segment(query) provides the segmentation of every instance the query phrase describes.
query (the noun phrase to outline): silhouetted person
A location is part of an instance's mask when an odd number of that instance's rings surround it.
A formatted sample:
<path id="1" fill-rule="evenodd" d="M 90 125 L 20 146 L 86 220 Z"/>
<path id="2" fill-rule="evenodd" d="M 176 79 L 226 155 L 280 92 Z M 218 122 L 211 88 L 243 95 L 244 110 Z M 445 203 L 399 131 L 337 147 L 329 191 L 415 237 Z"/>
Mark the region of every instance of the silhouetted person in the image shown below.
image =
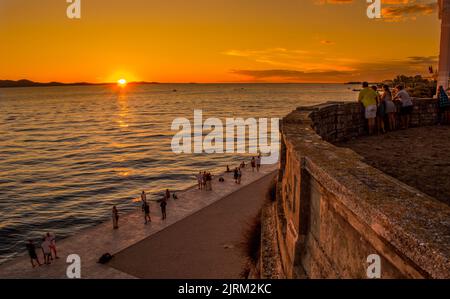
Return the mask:
<path id="1" fill-rule="evenodd" d="M 254 172 L 256 166 L 256 162 L 255 157 L 252 157 L 251 162 L 252 171 Z"/>
<path id="2" fill-rule="evenodd" d="M 166 210 L 167 202 L 165 197 L 162 197 L 164 198 L 160 200 L 161 214 L 162 212 L 162 219 L 165 220 L 166 218 Z"/>
<path id="3" fill-rule="evenodd" d="M 34 261 L 36 261 L 39 267 L 41 264 L 38 257 L 36 252 L 36 248 L 32 240 L 30 239 L 26 245 L 27 250 L 30 257 L 31 264 L 34 269 L 35 266 Z"/>
<path id="4" fill-rule="evenodd" d="M 145 191 L 142 191 L 141 196 L 141 198 L 142 202 L 146 202 L 147 200 Z"/>
<path id="5" fill-rule="evenodd" d="M 169 200 L 171 196 L 169 189 L 166 189 L 165 193 L 166 199 L 167 200 Z"/>
<path id="6" fill-rule="evenodd" d="M 119 225 L 118 227 L 119 216 L 118 211 L 116 207 L 117 206 L 113 206 L 112 213 L 113 229 L 118 229 Z"/>
<path id="7" fill-rule="evenodd" d="M 196 175 L 198 185 L 198 189 L 200 190 L 204 189 L 202 188 L 203 186 L 203 175 L 201 171 Z"/>
<path id="8" fill-rule="evenodd" d="M 143 204 L 142 210 L 144 211 L 144 216 L 145 224 L 148 224 L 146 223 L 151 222 L 150 209 L 150 207 L 147 201 L 146 200 Z"/>

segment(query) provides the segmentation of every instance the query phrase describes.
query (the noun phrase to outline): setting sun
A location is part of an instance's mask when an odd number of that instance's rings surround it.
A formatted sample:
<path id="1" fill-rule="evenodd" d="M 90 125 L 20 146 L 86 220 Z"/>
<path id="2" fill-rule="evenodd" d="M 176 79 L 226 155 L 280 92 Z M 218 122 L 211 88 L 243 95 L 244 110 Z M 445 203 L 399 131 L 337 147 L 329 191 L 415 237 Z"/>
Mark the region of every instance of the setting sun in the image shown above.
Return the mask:
<path id="1" fill-rule="evenodd" d="M 122 87 L 126 86 L 127 82 L 125 79 L 119 79 L 117 82 L 120 87 Z"/>

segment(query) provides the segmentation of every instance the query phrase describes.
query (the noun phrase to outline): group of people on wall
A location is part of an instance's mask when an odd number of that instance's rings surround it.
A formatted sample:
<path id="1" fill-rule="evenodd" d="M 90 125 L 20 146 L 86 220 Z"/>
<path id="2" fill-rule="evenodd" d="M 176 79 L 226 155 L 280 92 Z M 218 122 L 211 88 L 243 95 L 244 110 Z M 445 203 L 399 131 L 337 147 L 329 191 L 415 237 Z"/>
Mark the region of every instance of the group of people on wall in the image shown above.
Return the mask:
<path id="1" fill-rule="evenodd" d="M 411 97 L 403 85 L 397 85 L 392 91 L 388 85 L 383 84 L 381 94 L 377 85 L 369 86 L 369 82 L 363 82 L 362 89 L 359 94 L 358 100 L 364 108 L 364 114 L 368 124 L 368 131 L 369 135 L 374 134 L 375 130 L 379 133 L 386 133 L 386 123 L 390 131 L 397 129 L 397 118 L 400 117 L 400 128 L 405 129 L 409 128 L 414 105 Z M 450 102 L 447 94 L 443 87 L 439 85 L 438 94 L 439 124 L 450 124 Z"/>

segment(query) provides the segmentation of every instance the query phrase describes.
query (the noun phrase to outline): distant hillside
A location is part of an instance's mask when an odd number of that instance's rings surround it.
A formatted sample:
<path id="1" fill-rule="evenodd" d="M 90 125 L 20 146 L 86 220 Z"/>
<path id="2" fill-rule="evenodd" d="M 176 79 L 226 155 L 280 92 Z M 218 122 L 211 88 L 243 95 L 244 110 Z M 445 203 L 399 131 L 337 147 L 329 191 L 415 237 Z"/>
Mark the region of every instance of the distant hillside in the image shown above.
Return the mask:
<path id="1" fill-rule="evenodd" d="M 17 87 L 30 87 L 51 86 L 66 86 L 85 85 L 99 85 L 97 84 L 83 82 L 71 83 L 51 82 L 45 83 L 35 82 L 28 80 L 23 79 L 23 80 L 14 81 L 12 80 L 0 80 L 0 88 Z"/>
<path id="2" fill-rule="evenodd" d="M 44 83 L 36 82 L 24 79 L 22 80 L 15 81 L 11 80 L 0 80 L 0 88 L 26 87 L 31 87 L 54 86 L 80 86 L 101 85 L 105 85 L 116 84 L 114 83 L 96 83 L 80 82 L 70 83 L 52 82 Z M 135 85 L 144 84 L 160 84 L 157 82 L 148 82 L 142 81 L 140 82 L 130 82 L 127 84 L 137 84 Z"/>

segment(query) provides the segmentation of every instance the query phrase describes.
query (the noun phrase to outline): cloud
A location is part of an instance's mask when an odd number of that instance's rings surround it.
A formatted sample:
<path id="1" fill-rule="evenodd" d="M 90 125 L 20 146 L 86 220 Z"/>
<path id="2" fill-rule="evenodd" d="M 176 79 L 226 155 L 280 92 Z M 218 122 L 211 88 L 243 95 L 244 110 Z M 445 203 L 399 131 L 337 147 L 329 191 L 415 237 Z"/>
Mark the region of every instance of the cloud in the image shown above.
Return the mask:
<path id="1" fill-rule="evenodd" d="M 422 15 L 429 15 L 434 13 L 437 9 L 437 2 L 429 2 L 427 3 L 414 3 L 403 5 L 384 7 L 382 10 L 382 14 L 383 18 L 389 21 L 399 21 L 409 19 L 416 19 L 417 16 Z"/>
<path id="2" fill-rule="evenodd" d="M 300 69 L 304 71 L 311 72 L 335 70 L 342 71 L 350 71 L 353 69 L 348 66 L 350 62 L 355 62 L 354 60 L 350 61 L 348 59 L 334 58 L 329 56 L 326 52 L 318 51 L 311 52 L 299 49 L 271 48 L 270 49 L 256 50 L 235 50 L 235 49 L 224 52 L 222 54 L 241 58 L 269 66 L 275 69 Z"/>
<path id="3" fill-rule="evenodd" d="M 436 11 L 437 7 L 437 0 L 382 0 L 383 7 L 382 8 L 382 12 L 383 20 L 390 22 L 394 22 L 406 20 L 415 20 L 417 16 L 424 15 L 428 15 L 432 14 Z M 320 5 L 329 4 L 349 4 L 354 2 L 351 0 L 315 0 L 315 3 Z"/>
<path id="4" fill-rule="evenodd" d="M 412 57 L 408 57 L 408 59 L 411 63 L 418 64 L 436 64 L 438 61 L 438 56 L 410 56 Z"/>
<path id="5" fill-rule="evenodd" d="M 329 82 L 333 82 L 345 80 L 345 77 L 348 77 L 352 73 L 343 71 L 329 71 L 307 72 L 297 70 L 283 69 L 277 69 L 255 70 L 244 69 L 240 70 L 232 70 L 231 73 L 238 75 L 247 77 L 247 81 L 262 82 Z"/>
<path id="6" fill-rule="evenodd" d="M 334 45 L 335 43 L 335 42 L 328 40 L 321 40 L 320 43 L 326 45 Z"/>
<path id="7" fill-rule="evenodd" d="M 437 62 L 437 56 L 414 56 L 396 60 L 377 61 L 357 62 L 350 66 L 350 70 L 337 70 L 315 71 L 308 71 L 296 69 L 242 69 L 232 70 L 231 73 L 237 75 L 245 77 L 243 80 L 253 82 L 334 82 L 357 81 L 367 80 L 370 81 L 380 81 L 391 78 L 399 74 L 413 75 L 420 74 L 426 74 L 429 65 L 435 65 Z M 350 64 L 352 60 L 348 60 Z"/>

